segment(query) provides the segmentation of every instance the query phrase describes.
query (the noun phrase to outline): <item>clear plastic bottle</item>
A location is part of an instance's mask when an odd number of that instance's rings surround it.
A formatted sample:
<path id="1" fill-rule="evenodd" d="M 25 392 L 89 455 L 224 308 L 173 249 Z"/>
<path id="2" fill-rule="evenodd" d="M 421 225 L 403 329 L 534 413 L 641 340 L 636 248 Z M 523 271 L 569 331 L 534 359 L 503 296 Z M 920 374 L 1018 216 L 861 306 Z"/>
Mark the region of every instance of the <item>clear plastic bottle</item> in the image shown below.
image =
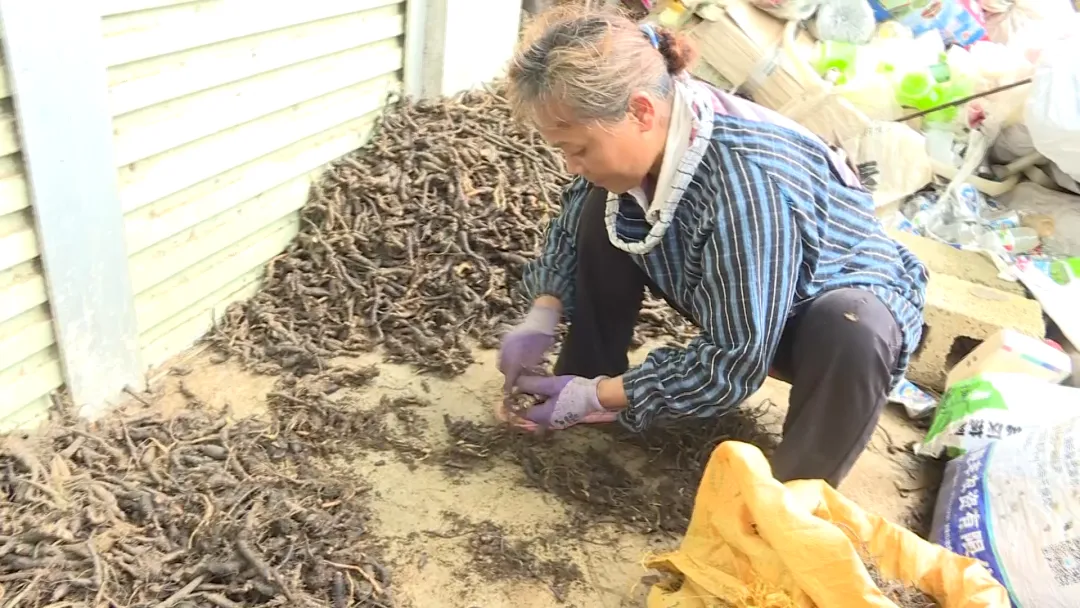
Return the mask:
<path id="1" fill-rule="evenodd" d="M 961 164 L 961 158 L 955 152 L 955 134 L 949 125 L 936 122 L 926 123 L 923 134 L 925 138 L 927 152 L 932 159 L 955 168 Z"/>
<path id="2" fill-rule="evenodd" d="M 1040 239 L 1037 231 L 1031 228 L 1023 227 L 1005 228 L 988 231 L 981 236 L 979 240 L 980 247 L 989 251 L 1003 251 L 1012 255 L 1019 255 L 1031 252 L 1040 245 Z"/>
<path id="3" fill-rule="evenodd" d="M 976 246 L 981 248 L 985 237 L 986 229 L 977 223 L 968 221 L 949 221 L 938 215 L 927 227 L 927 232 L 941 241 L 958 248 L 965 248 Z"/>
<path id="4" fill-rule="evenodd" d="M 1021 226 L 1021 218 L 1019 213 L 1013 210 L 997 210 L 982 215 L 982 218 L 986 226 L 991 229 L 1009 229 L 1016 228 Z"/>

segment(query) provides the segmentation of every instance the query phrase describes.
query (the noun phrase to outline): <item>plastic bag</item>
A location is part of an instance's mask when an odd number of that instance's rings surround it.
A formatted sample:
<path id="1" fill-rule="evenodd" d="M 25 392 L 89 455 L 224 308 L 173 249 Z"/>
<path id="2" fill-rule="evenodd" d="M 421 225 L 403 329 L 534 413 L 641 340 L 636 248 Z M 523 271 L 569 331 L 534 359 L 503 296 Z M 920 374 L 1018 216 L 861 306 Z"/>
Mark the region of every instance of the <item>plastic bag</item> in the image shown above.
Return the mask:
<path id="1" fill-rule="evenodd" d="M 1052 25 L 1053 20 L 1064 18 L 1074 11 L 1068 0 L 980 0 L 979 4 L 985 12 L 988 38 L 995 43 L 1008 44 L 1012 38 L 1024 35 L 1026 31 L 1043 28 Z"/>
<path id="2" fill-rule="evenodd" d="M 1042 235 L 1044 250 L 1049 254 L 1060 257 L 1080 257 L 1080 195 L 1055 191 L 1031 182 L 1020 183 L 1014 190 L 996 199 L 1007 209 L 1018 212 L 1021 216 L 1034 219 L 1041 217 L 1049 220 L 1050 229 Z"/>
<path id="3" fill-rule="evenodd" d="M 1036 68 L 1022 51 L 996 43 L 981 41 L 971 46 L 966 53 L 968 57 L 964 63 L 971 68 L 965 76 L 971 79 L 975 92 L 983 92 L 1020 81 L 1033 75 Z M 969 106 L 979 108 L 991 119 L 1005 126 L 1023 123 L 1024 111 L 1031 85 L 1017 86 L 974 101 Z M 962 49 L 955 47 L 949 51 L 950 56 L 960 58 Z"/>
<path id="4" fill-rule="evenodd" d="M 1038 608 L 1069 608 L 1080 606 L 1080 533 L 1080 495 L 1076 491 L 1080 466 L 1080 419 L 1075 418 L 1000 441 L 948 463 L 933 517 L 932 538 L 945 548 L 977 558 L 1007 587 L 1015 606 Z"/>
<path id="5" fill-rule="evenodd" d="M 1019 124 L 1004 128 L 991 148 L 990 157 L 994 162 L 1001 164 L 1007 164 L 1036 151 L 1026 126 Z"/>
<path id="6" fill-rule="evenodd" d="M 1036 149 L 1074 179 L 1080 180 L 1080 34 L 1045 49 L 1035 74 L 1026 108 L 1025 121 Z"/>
<path id="7" fill-rule="evenodd" d="M 913 419 L 919 419 L 930 415 L 934 410 L 939 402 L 936 398 L 905 378 L 890 392 L 888 399 L 889 403 L 895 403 L 903 406 L 907 415 Z"/>
<path id="8" fill-rule="evenodd" d="M 821 4 L 821 0 L 750 0 L 751 4 L 772 15 L 784 21 L 802 21 L 811 17 Z"/>
<path id="9" fill-rule="evenodd" d="M 871 175 L 866 181 L 866 185 L 873 191 L 875 206 L 883 206 L 903 199 L 920 190 L 933 180 L 934 174 L 923 135 L 904 124 L 892 122 L 876 122 L 858 136 L 841 142 L 841 146 L 860 170 Z"/>
<path id="10" fill-rule="evenodd" d="M 1062 31 L 1062 27 L 1069 27 L 1067 22 L 1075 12 L 1068 0 L 979 0 L 986 16 L 986 29 L 989 40 L 1003 44 L 1017 43 L 1025 44 L 1035 36 L 1053 36 Z"/>
<path id="11" fill-rule="evenodd" d="M 1008 607 L 1007 593 L 977 561 L 951 553 L 874 514 L 867 513 L 824 482 L 803 480 L 781 484 L 772 477 L 770 467 L 760 450 L 743 442 L 727 441 L 715 448 L 703 477 L 688 531 L 678 551 L 648 558 L 645 566 L 682 576 L 682 583 L 677 590 L 658 583 L 649 592 L 647 608 L 706 608 L 718 606 L 766 606 L 895 608 L 871 580 L 860 556 L 860 549 L 874 556 L 883 577 L 912 582 L 946 608 Z"/>
<path id="12" fill-rule="evenodd" d="M 876 27 L 876 23 L 873 10 L 865 0 L 824 0 L 808 24 L 808 29 L 813 36 L 819 40 L 844 42 L 854 44 L 865 44 L 873 38 Z"/>
<path id="13" fill-rule="evenodd" d="M 1055 164 L 1049 162 L 1045 168 L 1054 187 L 1068 191 L 1074 194 L 1080 194 L 1080 182 L 1064 172 Z"/>
<path id="14" fill-rule="evenodd" d="M 933 423 L 922 444 L 916 448 L 919 454 L 937 457 L 946 454 L 953 456 L 980 449 L 994 442 L 1042 425 L 1049 425 L 1080 414 L 1080 390 L 1051 383 L 1022 374 L 1005 373 L 997 374 L 986 373 L 957 383 L 949 388 L 943 396 L 934 415 Z"/>
<path id="15" fill-rule="evenodd" d="M 1080 282 L 1072 281 L 1065 285 L 1060 285 L 1034 266 L 1033 260 L 1021 258 L 1009 268 L 1009 272 L 1029 290 L 1042 307 L 1045 314 L 1054 321 L 1065 338 L 1074 345 L 1080 344 L 1080 315 L 1075 314 L 1080 303 Z"/>
<path id="16" fill-rule="evenodd" d="M 931 0 L 921 3 L 916 3 L 905 0 L 868 0 L 878 19 L 882 21 L 882 16 L 887 15 L 910 28 L 916 36 L 931 30 L 936 30 L 941 33 L 946 43 L 954 43 L 964 46 L 969 46 L 980 40 L 986 39 L 985 22 L 982 10 L 975 0 Z"/>

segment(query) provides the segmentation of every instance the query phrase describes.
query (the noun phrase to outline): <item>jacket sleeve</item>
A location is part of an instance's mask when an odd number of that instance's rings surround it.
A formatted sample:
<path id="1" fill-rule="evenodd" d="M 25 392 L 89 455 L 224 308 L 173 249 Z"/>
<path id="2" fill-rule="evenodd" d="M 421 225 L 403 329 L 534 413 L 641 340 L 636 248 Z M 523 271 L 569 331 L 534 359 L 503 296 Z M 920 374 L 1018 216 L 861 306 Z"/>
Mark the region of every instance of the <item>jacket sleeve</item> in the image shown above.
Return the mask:
<path id="1" fill-rule="evenodd" d="M 526 297 L 531 301 L 542 295 L 550 295 L 558 299 L 562 304 L 565 317 L 569 317 L 573 306 L 575 290 L 575 278 L 577 267 L 577 247 L 576 242 L 579 220 L 589 187 L 588 182 L 581 178 L 577 178 L 565 189 L 561 197 L 561 213 L 552 219 L 548 227 L 543 248 L 539 256 L 528 264 L 523 271 L 523 286 Z"/>
<path id="2" fill-rule="evenodd" d="M 700 245 L 701 277 L 688 306 L 703 330 L 685 349 L 664 347 L 653 350 L 641 365 L 628 371 L 623 378 L 630 406 L 622 414 L 625 425 L 639 432 L 657 418 L 706 417 L 738 405 L 762 385 L 784 329 L 792 301 L 801 258 L 801 247 L 792 210 L 783 192 L 759 167 L 728 151 L 722 151 L 720 167 L 714 174 L 718 195 L 712 217 L 703 218 L 703 223 L 711 222 L 710 237 Z"/>

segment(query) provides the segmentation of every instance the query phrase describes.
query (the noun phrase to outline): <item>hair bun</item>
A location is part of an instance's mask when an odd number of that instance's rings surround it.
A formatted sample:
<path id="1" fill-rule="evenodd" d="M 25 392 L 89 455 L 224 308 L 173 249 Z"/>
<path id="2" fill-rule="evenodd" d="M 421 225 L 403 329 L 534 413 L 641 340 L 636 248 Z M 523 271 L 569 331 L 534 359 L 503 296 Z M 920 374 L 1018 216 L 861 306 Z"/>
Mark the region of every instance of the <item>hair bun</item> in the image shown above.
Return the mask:
<path id="1" fill-rule="evenodd" d="M 687 38 L 666 28 L 656 27 L 656 32 L 659 45 L 658 50 L 664 58 L 669 74 L 676 75 L 688 69 L 696 58 L 696 52 L 693 46 Z"/>

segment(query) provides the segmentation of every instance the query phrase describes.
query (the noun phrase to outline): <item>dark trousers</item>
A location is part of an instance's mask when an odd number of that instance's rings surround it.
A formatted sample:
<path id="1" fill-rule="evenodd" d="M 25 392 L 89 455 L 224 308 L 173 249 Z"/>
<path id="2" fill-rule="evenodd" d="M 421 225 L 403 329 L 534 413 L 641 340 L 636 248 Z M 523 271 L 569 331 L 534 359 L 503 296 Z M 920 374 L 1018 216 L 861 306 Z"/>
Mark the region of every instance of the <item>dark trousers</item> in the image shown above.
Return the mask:
<path id="1" fill-rule="evenodd" d="M 868 443 L 887 400 L 892 370 L 897 360 L 901 343 L 901 331 L 887 307 L 872 293 L 854 288 L 829 291 L 803 306 L 787 323 L 772 365 L 773 375 L 792 384 L 788 412 L 783 427 L 783 438 L 771 459 L 774 474 L 778 480 L 823 479 L 836 487 L 847 474 Z M 664 293 L 657 289 L 630 257 L 609 242 L 604 221 L 604 192 L 594 191 L 585 204 L 577 234 L 578 261 L 573 317 L 554 372 L 588 377 L 620 375 L 628 369 L 628 352 L 646 286 L 678 309 Z"/>

